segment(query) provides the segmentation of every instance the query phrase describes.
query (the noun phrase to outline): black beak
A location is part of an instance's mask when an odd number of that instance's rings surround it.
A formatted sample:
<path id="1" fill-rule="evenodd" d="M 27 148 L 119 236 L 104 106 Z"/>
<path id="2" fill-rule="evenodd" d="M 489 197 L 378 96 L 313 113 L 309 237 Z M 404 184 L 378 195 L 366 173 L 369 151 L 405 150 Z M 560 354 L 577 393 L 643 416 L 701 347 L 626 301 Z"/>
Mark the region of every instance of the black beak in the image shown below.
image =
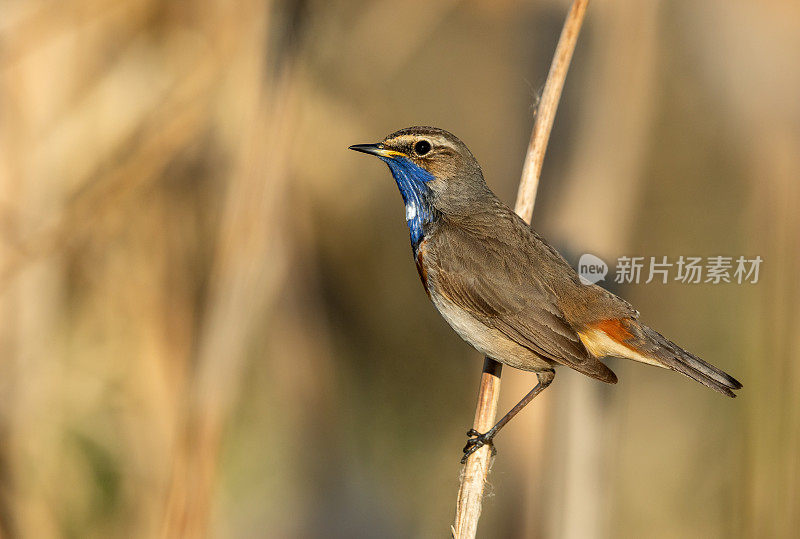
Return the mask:
<path id="1" fill-rule="evenodd" d="M 395 157 L 408 157 L 404 153 L 392 150 L 385 149 L 382 144 L 357 144 L 349 147 L 349 149 L 355 151 L 373 155 L 380 157 L 394 158 Z"/>
<path id="2" fill-rule="evenodd" d="M 357 144 L 349 147 L 349 149 L 359 152 L 375 155 L 380 155 L 381 150 L 382 150 L 378 144 Z"/>

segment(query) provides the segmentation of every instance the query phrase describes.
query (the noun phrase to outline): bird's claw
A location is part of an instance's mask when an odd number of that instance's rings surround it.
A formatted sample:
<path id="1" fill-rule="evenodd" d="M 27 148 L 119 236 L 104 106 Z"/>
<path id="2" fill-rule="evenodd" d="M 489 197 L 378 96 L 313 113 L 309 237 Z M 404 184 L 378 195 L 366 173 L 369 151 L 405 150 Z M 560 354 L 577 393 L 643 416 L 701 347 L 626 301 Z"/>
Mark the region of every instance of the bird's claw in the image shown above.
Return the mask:
<path id="1" fill-rule="evenodd" d="M 461 460 L 461 463 L 464 464 L 470 455 L 485 445 L 491 446 L 491 454 L 492 456 L 496 455 L 496 450 L 493 445 L 493 438 L 494 434 L 490 431 L 482 434 L 473 428 L 466 432 L 469 438 L 463 450 L 464 455 Z"/>

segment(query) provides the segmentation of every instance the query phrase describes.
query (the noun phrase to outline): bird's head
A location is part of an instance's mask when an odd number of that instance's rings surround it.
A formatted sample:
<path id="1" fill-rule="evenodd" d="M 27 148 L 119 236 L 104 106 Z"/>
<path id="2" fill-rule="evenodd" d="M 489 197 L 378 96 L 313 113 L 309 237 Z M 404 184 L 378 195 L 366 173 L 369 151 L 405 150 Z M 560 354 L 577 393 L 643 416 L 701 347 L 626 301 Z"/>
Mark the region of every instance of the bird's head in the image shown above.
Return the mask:
<path id="1" fill-rule="evenodd" d="M 389 135 L 377 144 L 360 144 L 349 147 L 353 150 L 374 155 L 387 163 L 402 193 L 408 208 L 410 190 L 429 197 L 431 202 L 441 211 L 456 210 L 458 206 L 478 196 L 484 195 L 487 190 L 480 167 L 469 149 L 454 135 L 444 130 L 432 127 L 418 126 L 403 129 Z"/>

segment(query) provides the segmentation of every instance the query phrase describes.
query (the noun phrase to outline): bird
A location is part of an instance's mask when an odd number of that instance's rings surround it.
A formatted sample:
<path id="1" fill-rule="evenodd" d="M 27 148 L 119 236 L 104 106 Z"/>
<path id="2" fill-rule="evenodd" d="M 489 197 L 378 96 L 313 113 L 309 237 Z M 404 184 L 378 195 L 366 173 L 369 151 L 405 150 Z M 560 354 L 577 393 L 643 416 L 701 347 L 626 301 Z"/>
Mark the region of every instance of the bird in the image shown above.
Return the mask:
<path id="1" fill-rule="evenodd" d="M 493 439 L 504 426 L 554 380 L 556 366 L 565 366 L 605 383 L 617 384 L 617 375 L 602 361 L 610 356 L 674 370 L 730 398 L 743 385 L 727 373 L 687 351 L 640 321 L 640 314 L 630 303 L 596 284 L 586 283 L 560 254 L 489 189 L 479 163 L 465 144 L 452 133 L 435 127 L 417 126 L 398 130 L 377 143 L 351 145 L 349 149 L 379 157 L 388 167 L 403 198 L 413 257 L 424 290 L 442 317 L 462 339 L 486 356 L 507 366 L 537 374 L 537 385 L 486 433 L 470 430 L 462 461 L 485 444 L 493 447 Z"/>

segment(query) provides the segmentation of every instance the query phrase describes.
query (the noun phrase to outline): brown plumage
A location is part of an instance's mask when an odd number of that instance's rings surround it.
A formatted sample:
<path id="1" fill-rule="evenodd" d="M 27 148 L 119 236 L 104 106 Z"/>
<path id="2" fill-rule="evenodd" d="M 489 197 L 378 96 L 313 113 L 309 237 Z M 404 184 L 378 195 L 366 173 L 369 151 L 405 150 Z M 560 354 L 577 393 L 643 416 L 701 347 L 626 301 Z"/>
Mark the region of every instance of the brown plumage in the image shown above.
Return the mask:
<path id="1" fill-rule="evenodd" d="M 583 285 L 573 268 L 540 236 L 532 230 L 488 189 L 477 161 L 461 141 L 446 131 L 429 127 L 412 127 L 389 135 L 381 144 L 356 146 L 351 149 L 377 155 L 389 165 L 406 202 L 416 265 L 426 291 L 440 313 L 461 337 L 484 354 L 507 365 L 540 374 L 539 392 L 550 382 L 554 365 L 564 365 L 604 382 L 617 383 L 617 377 L 600 359 L 615 356 L 674 370 L 732 398 L 742 385 L 728 374 L 694 356 L 638 321 L 639 313 L 629 303 L 597 285 Z M 478 441 L 488 443 L 506 418 L 487 434 Z"/>

